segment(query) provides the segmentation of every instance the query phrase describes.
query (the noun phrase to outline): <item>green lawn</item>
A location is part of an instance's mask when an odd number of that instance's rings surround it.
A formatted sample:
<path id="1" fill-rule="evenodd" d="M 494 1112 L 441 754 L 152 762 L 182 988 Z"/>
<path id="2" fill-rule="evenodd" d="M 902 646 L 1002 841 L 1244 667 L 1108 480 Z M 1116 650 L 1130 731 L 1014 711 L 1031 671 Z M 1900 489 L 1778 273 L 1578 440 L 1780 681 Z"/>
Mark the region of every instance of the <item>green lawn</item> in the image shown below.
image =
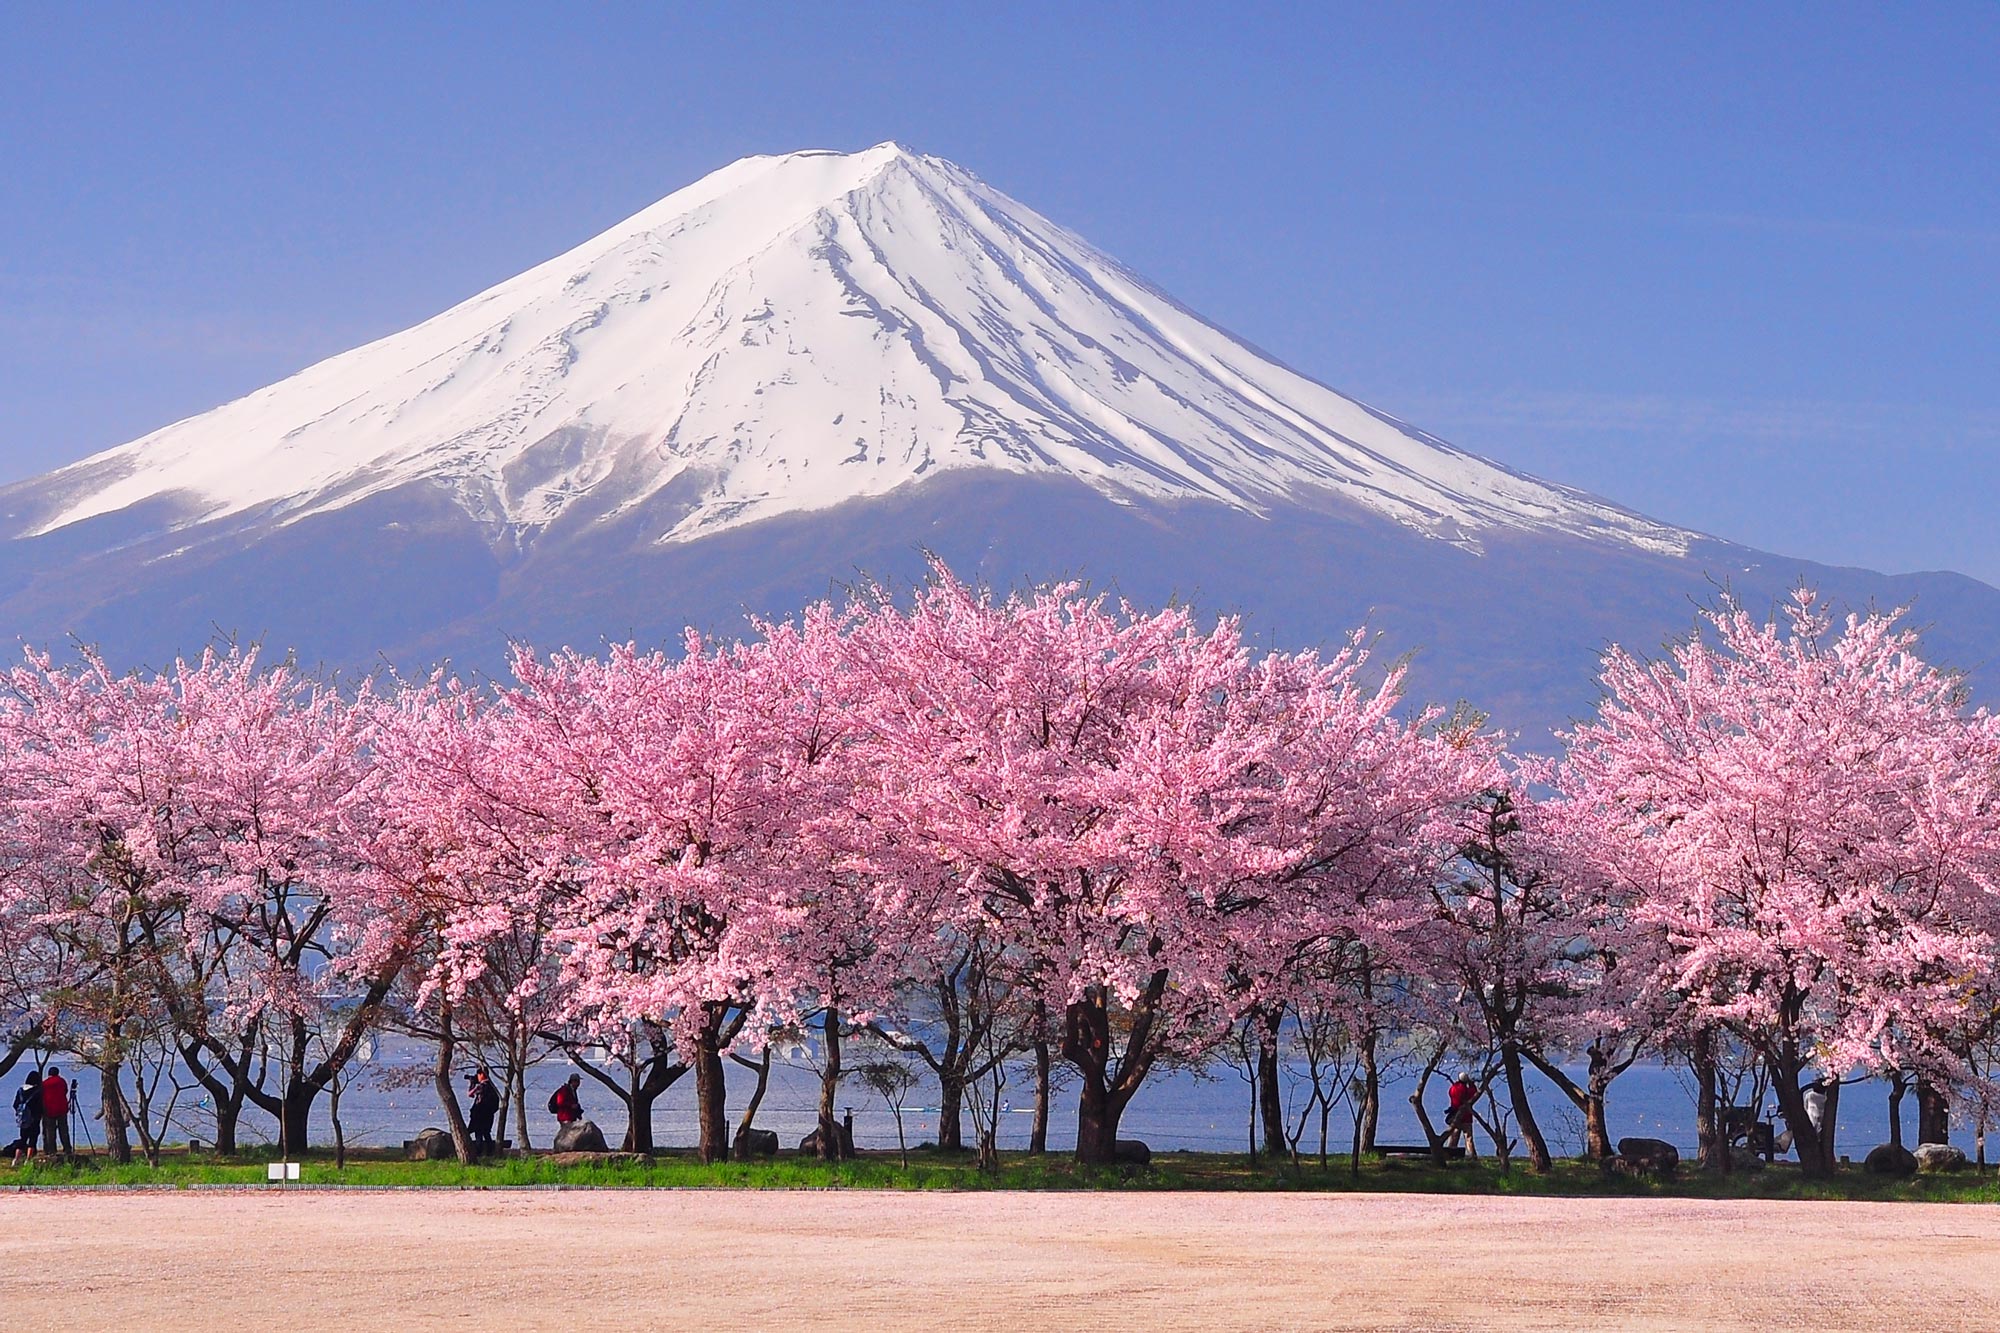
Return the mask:
<path id="1" fill-rule="evenodd" d="M 306 1158 L 300 1183 L 306 1186 L 485 1188 L 526 1186 L 927 1190 L 932 1189 L 1044 1189 L 1346 1192 L 1350 1190 L 1435 1193 L 2000 1202 L 2000 1177 L 1972 1172 L 1899 1181 L 1869 1175 L 1854 1166 L 1828 1181 L 1808 1181 L 1787 1165 L 1718 1179 L 1684 1171 L 1675 1182 L 1654 1184 L 1604 1176 L 1595 1166 L 1564 1160 L 1547 1176 L 1538 1178 L 1518 1163 L 1505 1173 L 1488 1161 L 1437 1167 L 1423 1161 L 1365 1159 L 1357 1182 L 1341 1157 L 1327 1169 L 1264 1164 L 1252 1171 L 1241 1154 L 1162 1153 L 1150 1167 L 1082 1168 L 1065 1157 L 1005 1154 L 998 1174 L 981 1173 L 971 1158 L 918 1150 L 905 1169 L 891 1153 L 833 1165 L 787 1155 L 776 1160 L 703 1166 L 687 1152 L 664 1152 L 642 1163 L 556 1165 L 536 1156 L 465 1167 L 453 1162 L 409 1162 L 388 1151 L 356 1152 L 338 1169 L 329 1155 Z M 157 1169 L 140 1160 L 119 1168 L 98 1157 L 71 1164 L 38 1162 L 11 1172 L 0 1165 L 0 1187 L 175 1186 L 265 1185 L 266 1156 L 225 1159 L 178 1150 L 166 1153 Z"/>

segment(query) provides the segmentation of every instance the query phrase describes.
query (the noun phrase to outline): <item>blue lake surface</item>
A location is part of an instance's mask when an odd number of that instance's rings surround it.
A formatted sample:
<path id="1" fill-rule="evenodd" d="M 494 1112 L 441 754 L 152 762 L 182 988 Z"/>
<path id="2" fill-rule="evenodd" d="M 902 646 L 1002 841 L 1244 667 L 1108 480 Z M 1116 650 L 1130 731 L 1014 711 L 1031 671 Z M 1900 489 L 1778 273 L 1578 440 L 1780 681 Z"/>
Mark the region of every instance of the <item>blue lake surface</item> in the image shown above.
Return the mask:
<path id="1" fill-rule="evenodd" d="M 1205 1072 L 1157 1072 L 1126 1111 L 1120 1135 L 1147 1141 L 1155 1150 L 1234 1151 L 1245 1148 L 1251 1111 L 1249 1086 L 1240 1072 L 1218 1065 Z M 444 1119 L 427 1074 L 412 1084 L 409 1072 L 427 1068 L 429 1056 L 412 1044 L 385 1038 L 375 1059 L 353 1071 L 341 1101 L 342 1124 L 350 1145 L 394 1146 Z M 1691 1154 L 1696 1143 L 1692 1084 L 1683 1070 L 1640 1064 L 1614 1082 L 1607 1104 L 1612 1138 L 1636 1135 L 1664 1139 Z M 806 1061 L 774 1062 L 770 1084 L 757 1118 L 758 1127 L 775 1130 L 788 1149 L 815 1126 L 818 1076 Z M 1840 1152 L 1857 1158 L 1888 1138 L 1887 1085 L 1868 1082 L 1847 1086 L 1841 1096 L 1837 1133 Z M 1554 1153 L 1571 1156 L 1582 1149 L 1581 1115 L 1539 1073 L 1529 1073 L 1534 1108 Z M 856 1082 L 842 1086 L 840 1106 L 853 1109 L 857 1146 L 893 1150 L 897 1140 L 895 1119 L 880 1097 Z M 695 1140 L 694 1078 L 690 1073 L 661 1096 L 654 1108 L 655 1140 L 661 1146 L 688 1145 Z M 1384 1083 L 1379 1137 L 1382 1142 L 1423 1142 L 1422 1131 L 1408 1100 L 1414 1081 L 1405 1077 Z M 551 1061 L 534 1067 L 529 1077 L 529 1142 L 546 1148 L 555 1128 L 545 1100 L 571 1071 L 566 1063 Z M 999 1135 L 1002 1147 L 1026 1147 L 1033 1096 L 1031 1076 L 1024 1068 L 1003 1088 Z M 926 1078 L 913 1089 L 905 1103 L 904 1132 L 913 1147 L 937 1136 L 937 1086 Z M 197 1088 L 179 1098 L 167 1141 L 213 1140 L 212 1115 Z M 621 1103 L 586 1076 L 581 1090 L 584 1109 L 615 1148 L 627 1128 Z M 1074 1145 L 1075 1091 L 1072 1083 L 1053 1094 L 1049 1147 L 1064 1151 Z M 275 1141 L 272 1119 L 246 1106 L 238 1131 L 243 1144 Z M 755 1076 L 734 1064 L 727 1066 L 732 1126 L 750 1094 Z M 1329 1151 L 1344 1152 L 1353 1125 L 1344 1104 L 1335 1108 L 1329 1131 Z M 332 1142 L 327 1100 L 321 1097 L 312 1120 L 314 1143 Z M 97 1075 L 85 1071 L 78 1101 L 86 1117 L 97 1110 Z M 1439 1076 L 1429 1086 L 1432 1121 L 1442 1124 L 1446 1077 Z M 1913 1142 L 1916 1107 L 1914 1096 L 1904 1102 L 1904 1127 Z M 77 1140 L 102 1139 L 101 1123 L 78 1125 Z M 1317 1120 L 1300 1141 L 1301 1153 L 1318 1149 Z M 1954 1139 L 1971 1150 L 1970 1127 L 1954 1126 Z M 510 1107 L 501 1135 L 514 1138 L 515 1117 Z M 1288 1108 L 1303 1100 L 1302 1083 L 1290 1090 Z M 1478 1150 L 1491 1151 L 1483 1134 Z"/>

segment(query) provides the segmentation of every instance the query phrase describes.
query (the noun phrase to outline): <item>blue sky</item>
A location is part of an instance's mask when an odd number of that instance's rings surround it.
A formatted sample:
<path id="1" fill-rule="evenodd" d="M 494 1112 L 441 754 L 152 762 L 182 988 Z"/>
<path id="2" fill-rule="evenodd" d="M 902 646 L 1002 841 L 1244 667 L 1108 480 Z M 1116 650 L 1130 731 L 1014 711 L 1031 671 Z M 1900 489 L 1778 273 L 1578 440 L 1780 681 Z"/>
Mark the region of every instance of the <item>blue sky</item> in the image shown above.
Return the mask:
<path id="1" fill-rule="evenodd" d="M 1954 568 L 2000 583 L 2000 112 L 2000 6 L 1689 5 L 1023 6 L 642 6 L 324 7 L 53 7 L 4 1 L 0 67 L 0 479 L 28 475 L 120 442 L 416 320 L 559 251 L 740 154 L 901 141 L 951 158 L 1115 254 L 1206 315 L 1326 382 L 1474 450 L 1666 519 L 1784 553 L 1888 569 Z"/>

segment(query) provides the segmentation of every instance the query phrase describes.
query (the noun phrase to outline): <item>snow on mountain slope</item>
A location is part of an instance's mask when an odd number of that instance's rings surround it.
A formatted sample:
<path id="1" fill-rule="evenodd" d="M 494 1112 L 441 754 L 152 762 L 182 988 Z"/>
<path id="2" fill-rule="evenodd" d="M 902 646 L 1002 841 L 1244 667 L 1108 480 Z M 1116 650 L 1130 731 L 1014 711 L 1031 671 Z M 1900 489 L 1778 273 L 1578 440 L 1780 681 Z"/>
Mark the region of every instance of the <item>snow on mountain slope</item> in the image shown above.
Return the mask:
<path id="1" fill-rule="evenodd" d="M 567 513 L 593 518 L 645 511 L 666 543 L 892 491 L 957 468 L 1071 475 L 1116 500 L 1208 500 L 1253 514 L 1357 504 L 1424 534 L 1476 551 L 1483 532 L 1555 533 L 1668 555 L 1685 554 L 1695 536 L 1462 452 L 1305 378 L 1195 316 L 1094 248 L 949 163 L 887 143 L 857 154 L 814 152 L 739 160 L 595 238 L 412 328 L 320 363 L 274 386 L 0 494 L 16 536 L 34 536 L 152 502 L 184 529 L 228 520 L 287 525 L 417 481 L 438 484 L 489 533 L 526 541 Z"/>

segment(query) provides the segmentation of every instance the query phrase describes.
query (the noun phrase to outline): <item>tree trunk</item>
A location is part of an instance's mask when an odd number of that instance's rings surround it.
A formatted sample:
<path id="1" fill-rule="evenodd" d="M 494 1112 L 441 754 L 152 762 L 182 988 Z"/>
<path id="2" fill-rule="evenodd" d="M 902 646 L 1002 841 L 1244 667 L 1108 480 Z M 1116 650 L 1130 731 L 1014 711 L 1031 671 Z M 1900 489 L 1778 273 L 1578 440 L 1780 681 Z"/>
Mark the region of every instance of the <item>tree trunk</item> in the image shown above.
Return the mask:
<path id="1" fill-rule="evenodd" d="M 627 1153 L 639 1151 L 635 1146 L 640 1135 L 636 1105 L 642 1080 L 643 1070 L 639 1065 L 629 1065 L 627 1069 L 627 1086 L 615 1090 L 626 1111 L 627 1126 L 619 1150 Z"/>
<path id="2" fill-rule="evenodd" d="M 1101 1073 L 1083 1071 L 1079 1101 L 1076 1160 L 1087 1165 L 1105 1165 L 1114 1161 L 1117 1123 Z"/>
<path id="3" fill-rule="evenodd" d="M 335 1145 L 336 1163 L 336 1170 L 345 1170 L 345 1144 L 344 1129 L 340 1114 L 340 1103 L 341 1089 L 337 1080 L 329 1087 L 329 1117 Z"/>
<path id="4" fill-rule="evenodd" d="M 120 1081 L 122 1069 L 120 1062 L 110 1061 L 100 1068 L 100 1109 L 104 1124 L 107 1155 L 114 1164 L 123 1165 L 129 1164 L 132 1158 L 128 1124 Z"/>
<path id="5" fill-rule="evenodd" d="M 1067 1006 L 1062 1049 L 1063 1058 L 1078 1070 L 1081 1077 L 1076 1158 L 1082 1164 L 1103 1165 L 1115 1160 L 1115 1146 L 1121 1114 L 1143 1082 L 1157 1053 L 1152 1042 L 1169 974 L 1163 969 L 1153 973 L 1134 1003 L 1124 1049 L 1115 1077 L 1110 1073 L 1112 1058 L 1108 999 L 1102 987 L 1088 987 L 1083 998 Z"/>
<path id="6" fill-rule="evenodd" d="M 1718 1120 L 1717 1067 L 1713 1032 L 1704 1030 L 1696 1035 L 1690 1054 L 1690 1062 L 1697 1081 L 1697 1133 L 1699 1166 L 1704 1170 L 1727 1174 L 1731 1166 L 1727 1145 Z"/>
<path id="7" fill-rule="evenodd" d="M 525 1087 L 525 1063 L 519 1063 L 509 1072 L 513 1085 L 511 1094 L 516 1125 L 516 1149 L 525 1154 L 530 1148 L 527 1097 Z"/>
<path id="8" fill-rule="evenodd" d="M 311 1107 L 319 1090 L 303 1080 L 288 1079 L 286 1091 L 278 1106 L 281 1156 L 287 1160 L 304 1158 L 309 1148 L 309 1120 Z"/>
<path id="9" fill-rule="evenodd" d="M 1600 1044 L 1593 1042 L 1589 1051 L 1585 1112 L 1586 1152 L 1593 1160 L 1604 1161 L 1612 1155 L 1612 1145 L 1609 1134 L 1606 1106 L 1609 1085 L 1615 1075 L 1610 1059 Z"/>
<path id="10" fill-rule="evenodd" d="M 1949 1143 L 1949 1105 L 1943 1093 L 1926 1078 L 1919 1076 L 1915 1086 L 1918 1109 L 1918 1143 Z"/>
<path id="11" fill-rule="evenodd" d="M 1044 1155 L 1047 1151 L 1047 1140 L 1051 1095 L 1052 1063 L 1050 1046 L 1045 1038 L 1038 1038 L 1034 1044 L 1035 1072 L 1033 1112 L 1028 1150 L 1029 1155 Z"/>
<path id="12" fill-rule="evenodd" d="M 1612 1156 L 1605 1110 L 1609 1082 L 1626 1066 L 1614 1067 L 1595 1043 L 1589 1049 L 1589 1064 L 1586 1084 L 1579 1085 L 1557 1065 L 1536 1050 L 1524 1049 L 1522 1053 L 1585 1117 L 1585 1158 L 1603 1163 Z"/>
<path id="13" fill-rule="evenodd" d="M 1516 1119 L 1528 1148 L 1531 1168 L 1537 1174 L 1547 1174 L 1552 1168 L 1552 1159 L 1542 1132 L 1534 1115 L 1526 1087 L 1518 1042 L 1510 1038 L 1503 1041 L 1501 1050 L 1503 1067 Z"/>
<path id="14" fill-rule="evenodd" d="M 842 1127 L 835 1117 L 837 1094 L 841 1073 L 841 1042 L 839 1010 L 830 1004 L 823 1013 L 824 1064 L 821 1072 L 818 1108 L 818 1155 L 824 1161 L 838 1161 L 846 1156 Z"/>
<path id="15" fill-rule="evenodd" d="M 453 1142 L 455 1153 L 461 1165 L 471 1165 L 474 1159 L 472 1143 L 452 1080 L 452 1064 L 455 1056 L 456 1040 L 452 1028 L 452 1011 L 449 1002 L 441 1006 L 440 1032 L 437 1041 L 437 1054 L 433 1071 L 433 1084 Z"/>
<path id="16" fill-rule="evenodd" d="M 960 1073 L 948 1067 L 939 1072 L 940 1090 L 940 1103 L 937 1145 L 941 1152 L 958 1153 L 964 1151 L 963 1130 L 964 1082 Z"/>
<path id="17" fill-rule="evenodd" d="M 1613 1155 L 1606 1114 L 1606 1091 L 1593 1080 L 1586 1094 L 1585 1119 L 1585 1153 L 1591 1160 L 1604 1161 Z"/>
<path id="18" fill-rule="evenodd" d="M 1906 1076 L 1899 1072 L 1892 1072 L 1889 1078 L 1888 1107 L 1889 1143 L 1896 1148 L 1902 1148 L 1904 1143 L 1902 1105 L 1910 1085 Z"/>
<path id="19" fill-rule="evenodd" d="M 526 1019 L 517 1017 L 511 1025 L 506 1078 L 505 1099 L 498 1119 L 504 1136 L 509 1110 L 515 1121 L 515 1150 L 525 1154 L 529 1148 L 525 1077 L 528 1061 L 530 1034 Z"/>
<path id="20" fill-rule="evenodd" d="M 726 1077 L 721 1055 L 721 1031 L 727 1008 L 724 1004 L 708 1003 L 703 1006 L 705 1021 L 697 1037 L 695 1065 L 700 1160 L 704 1163 L 729 1161 L 730 1148 L 726 1112 Z"/>
<path id="21" fill-rule="evenodd" d="M 1814 1126 L 1806 1110 L 1803 1092 L 1799 1079 L 1804 1070 L 1789 1042 L 1774 1052 L 1767 1053 L 1766 1060 L 1773 1092 L 1793 1141 L 1803 1175 L 1816 1178 L 1827 1176 L 1831 1171 L 1828 1149 L 1831 1139 Z M 1831 1129 L 1832 1097 L 1828 1097 L 1826 1128 Z"/>
<path id="22" fill-rule="evenodd" d="M 658 1053 L 648 1064 L 645 1076 L 634 1090 L 630 1104 L 628 1138 L 633 1152 L 650 1154 L 655 1151 L 654 1109 L 658 1099 L 687 1071 L 688 1066 L 666 1059 Z"/>
<path id="23" fill-rule="evenodd" d="M 1277 1152 L 1287 1141 L 1286 1129 L 1280 1084 L 1279 1040 L 1283 1016 L 1283 1008 L 1258 1013 L 1258 1039 L 1256 1091 L 1263 1138 L 1267 1150 Z"/>
<path id="24" fill-rule="evenodd" d="M 1254 1052 L 1249 1052 L 1249 1071 L 1251 1076 L 1247 1083 L 1249 1095 L 1248 1113 L 1246 1119 L 1246 1136 L 1248 1163 L 1251 1170 L 1255 1171 L 1259 1164 L 1258 1140 L 1259 1094 L 1258 1062 Z"/>
<path id="25" fill-rule="evenodd" d="M 156 1170 L 160 1164 L 160 1143 L 153 1129 L 151 1097 L 151 1089 L 140 1050 L 135 1050 L 131 1065 L 137 1102 L 137 1115 L 133 1117 L 133 1125 L 148 1165 Z"/>
<path id="26" fill-rule="evenodd" d="M 745 1149 L 745 1139 L 753 1127 L 756 1114 L 766 1093 L 772 1056 L 770 1044 L 767 1040 L 758 1062 L 752 1062 L 740 1056 L 731 1055 L 740 1064 L 753 1070 L 756 1075 L 756 1081 L 738 1124 L 735 1139 L 735 1149 L 738 1156 L 747 1158 L 751 1155 Z"/>
<path id="27" fill-rule="evenodd" d="M 1098 989 L 1092 987 L 1085 996 L 1067 1007 L 1062 1056 L 1077 1069 L 1080 1079 L 1078 1118 L 1075 1157 L 1081 1164 L 1096 1165 L 1111 1164 L 1115 1156 L 1116 1117 L 1111 1107 L 1106 1072 L 1109 1059 L 1109 1023 L 1104 1001 Z"/>
<path id="28" fill-rule="evenodd" d="M 234 1156 L 237 1145 L 237 1131 L 244 1097 L 250 1059 L 247 1043 L 242 1063 L 233 1070 L 225 1069 L 231 1076 L 224 1080 L 202 1057 L 202 1044 L 198 1041 L 180 1042 L 181 1061 L 210 1097 L 213 1106 L 215 1126 L 214 1150 L 219 1156 Z"/>
<path id="29" fill-rule="evenodd" d="M 1430 1149 L 1432 1165 L 1445 1166 L 1445 1136 L 1438 1131 L 1430 1116 L 1425 1097 L 1429 1080 L 1434 1076 L 1447 1051 L 1445 1043 L 1440 1041 L 1418 1075 L 1409 1101 L 1424 1133 Z M 1321 1116 L 1321 1156 L 1323 1168 L 1325 1164 L 1325 1126 L 1328 1113 L 1327 1104 L 1323 1101 Z"/>
<path id="30" fill-rule="evenodd" d="M 241 1099 L 230 1101 L 217 1101 L 215 1105 L 215 1135 L 214 1152 L 220 1156 L 233 1156 L 237 1151 L 237 1135 L 241 1111 Z"/>
<path id="31" fill-rule="evenodd" d="M 1362 1035 L 1360 1053 L 1363 1076 L 1363 1095 L 1361 1111 L 1361 1124 L 1360 1151 L 1371 1154 L 1375 1151 L 1379 1124 L 1381 1087 L 1378 1057 L 1378 1033 L 1372 1027 Z"/>

